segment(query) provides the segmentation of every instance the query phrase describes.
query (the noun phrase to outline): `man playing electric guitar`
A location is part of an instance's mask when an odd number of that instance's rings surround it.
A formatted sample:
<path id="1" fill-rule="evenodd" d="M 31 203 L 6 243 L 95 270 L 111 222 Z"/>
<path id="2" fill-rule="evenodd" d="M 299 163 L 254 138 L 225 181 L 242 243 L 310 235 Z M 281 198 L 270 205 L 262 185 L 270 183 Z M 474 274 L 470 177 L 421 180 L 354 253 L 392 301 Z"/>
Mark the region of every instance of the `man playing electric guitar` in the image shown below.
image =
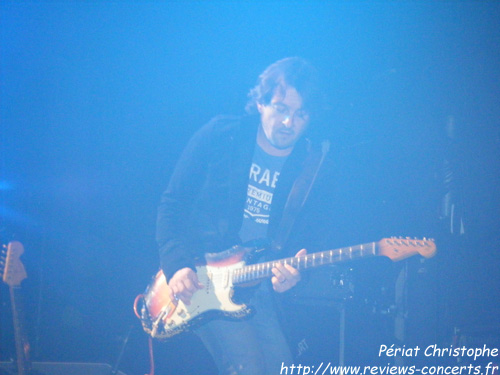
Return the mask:
<path id="1" fill-rule="evenodd" d="M 310 130 L 318 130 L 322 95 L 317 86 L 318 78 L 314 68 L 301 58 L 287 58 L 270 65 L 260 76 L 257 84 L 250 92 L 246 115 L 241 117 L 217 117 L 198 131 L 190 141 L 178 162 L 159 206 L 157 225 L 157 239 L 160 249 L 161 267 L 168 283 L 170 298 L 189 305 L 193 295 L 204 288 L 197 275 L 195 265 L 208 253 L 218 252 L 260 238 L 268 238 L 272 246 L 269 252 L 273 258 L 282 258 L 284 254 L 279 252 L 286 244 L 289 233 L 318 171 L 326 149 L 310 139 Z M 289 363 L 292 358 L 273 307 L 273 292 L 284 292 L 295 286 L 301 277 L 299 271 L 290 265 L 277 264 L 272 270 L 272 279 L 260 284 L 249 302 L 256 312 L 248 319 L 238 321 L 212 320 L 195 330 L 214 359 L 220 374 L 278 374 L 282 362 Z M 320 161 L 310 162 L 314 153 L 322 155 Z M 303 248 L 295 255 L 302 256 L 307 252 Z"/>

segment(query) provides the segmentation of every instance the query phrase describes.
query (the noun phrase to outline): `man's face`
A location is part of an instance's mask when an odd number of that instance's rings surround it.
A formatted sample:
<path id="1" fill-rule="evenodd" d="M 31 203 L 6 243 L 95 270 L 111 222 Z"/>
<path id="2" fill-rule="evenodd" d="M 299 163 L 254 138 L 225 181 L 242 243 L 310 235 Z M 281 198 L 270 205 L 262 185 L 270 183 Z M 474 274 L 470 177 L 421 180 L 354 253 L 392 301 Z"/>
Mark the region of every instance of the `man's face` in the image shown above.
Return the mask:
<path id="1" fill-rule="evenodd" d="M 258 108 L 261 118 L 261 125 L 259 131 L 257 140 L 259 145 L 267 152 L 272 155 L 281 156 L 285 156 L 289 154 L 298 140 L 306 129 L 309 122 L 309 114 L 302 107 L 302 98 L 295 88 L 287 85 L 279 87 L 276 91 L 269 104 L 258 104 Z"/>

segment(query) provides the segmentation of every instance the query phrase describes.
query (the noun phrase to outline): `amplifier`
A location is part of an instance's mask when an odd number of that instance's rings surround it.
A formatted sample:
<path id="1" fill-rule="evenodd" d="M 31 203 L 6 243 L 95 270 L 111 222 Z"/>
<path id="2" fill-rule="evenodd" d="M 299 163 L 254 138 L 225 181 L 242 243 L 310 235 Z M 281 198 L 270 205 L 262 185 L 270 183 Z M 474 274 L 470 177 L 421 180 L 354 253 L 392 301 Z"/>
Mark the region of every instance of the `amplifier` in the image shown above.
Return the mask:
<path id="1" fill-rule="evenodd" d="M 126 375 L 122 372 L 118 371 L 115 373 L 111 374 L 113 369 L 109 364 L 99 363 L 81 363 L 47 362 L 32 362 L 33 375 L 115 375 Z M 15 375 L 17 374 L 15 362 L 0 362 L 0 375 Z"/>

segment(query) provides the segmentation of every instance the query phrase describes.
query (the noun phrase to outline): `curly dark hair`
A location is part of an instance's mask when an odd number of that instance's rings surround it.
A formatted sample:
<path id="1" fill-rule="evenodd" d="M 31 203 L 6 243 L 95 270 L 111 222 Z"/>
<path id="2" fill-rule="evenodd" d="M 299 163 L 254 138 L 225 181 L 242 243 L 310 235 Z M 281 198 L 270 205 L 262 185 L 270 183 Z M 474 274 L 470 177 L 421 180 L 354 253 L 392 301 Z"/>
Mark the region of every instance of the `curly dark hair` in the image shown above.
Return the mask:
<path id="1" fill-rule="evenodd" d="M 284 84 L 289 85 L 295 88 L 301 96 L 303 101 L 303 108 L 307 110 L 312 114 L 321 109 L 323 101 L 323 96 L 320 88 L 318 74 L 315 68 L 309 62 L 302 58 L 298 57 L 287 57 L 272 64 L 263 71 L 260 75 L 256 86 L 250 90 L 248 95 L 249 99 L 245 108 L 248 114 L 255 114 L 257 111 L 257 104 L 269 104 L 277 89 Z"/>

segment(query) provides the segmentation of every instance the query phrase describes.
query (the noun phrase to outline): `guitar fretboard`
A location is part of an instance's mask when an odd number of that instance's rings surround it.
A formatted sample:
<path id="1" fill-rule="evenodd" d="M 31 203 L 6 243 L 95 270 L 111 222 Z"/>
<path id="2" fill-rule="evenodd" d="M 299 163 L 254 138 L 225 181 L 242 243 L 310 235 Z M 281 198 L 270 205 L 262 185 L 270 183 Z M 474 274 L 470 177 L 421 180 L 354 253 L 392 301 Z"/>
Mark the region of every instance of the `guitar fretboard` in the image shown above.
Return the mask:
<path id="1" fill-rule="evenodd" d="M 21 289 L 20 286 L 13 286 L 9 288 L 10 292 L 14 329 L 18 372 L 19 375 L 29 375 L 31 372 L 31 364 L 29 356 L 29 349 L 30 349 L 24 327 L 24 313 L 22 299 L 20 293 Z"/>
<path id="2" fill-rule="evenodd" d="M 232 277 L 233 285 L 248 283 L 257 280 L 267 278 L 272 276 L 272 268 L 278 264 L 289 265 L 299 270 L 317 267 L 369 256 L 373 256 L 378 255 L 376 242 L 372 242 L 356 246 L 324 251 L 305 255 L 300 257 L 292 257 L 268 262 L 245 266 L 239 269 L 234 270 Z"/>

